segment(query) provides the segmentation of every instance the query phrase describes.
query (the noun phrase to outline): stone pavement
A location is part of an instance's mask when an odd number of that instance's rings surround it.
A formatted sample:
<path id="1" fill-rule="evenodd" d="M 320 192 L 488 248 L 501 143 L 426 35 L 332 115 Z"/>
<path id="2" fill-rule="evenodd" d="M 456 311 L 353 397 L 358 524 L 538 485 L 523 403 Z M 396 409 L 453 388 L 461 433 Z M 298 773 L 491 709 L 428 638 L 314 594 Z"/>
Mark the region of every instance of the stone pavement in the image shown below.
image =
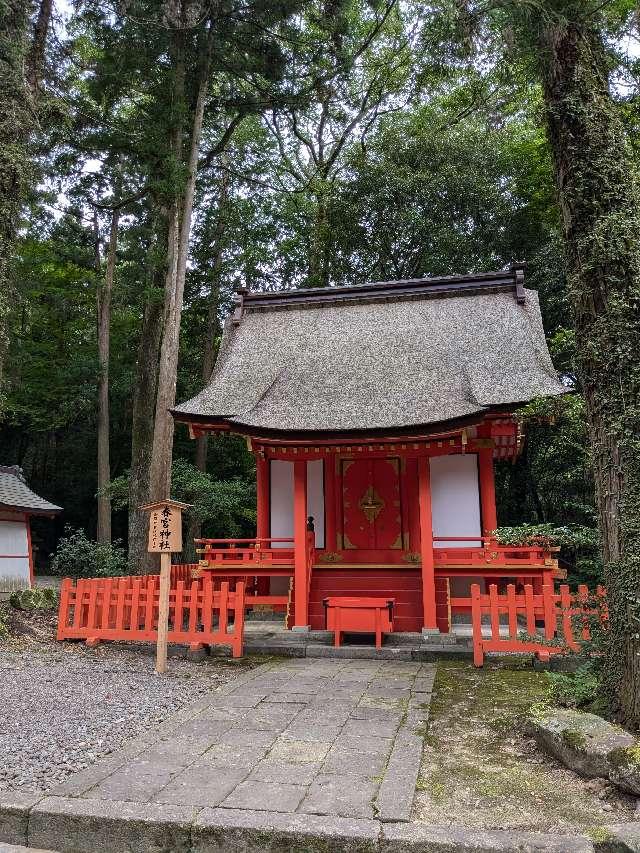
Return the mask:
<path id="1" fill-rule="evenodd" d="M 23 844 L 36 853 L 280 853 L 605 853 L 640 850 L 640 823 L 607 827 L 606 841 L 594 843 L 590 838 L 432 826 L 410 821 L 435 668 L 434 664 L 384 660 L 295 658 L 268 662 L 191 704 L 156 729 L 129 741 L 123 748 L 43 795 L 0 791 L 0 853 L 25 853 Z"/>
<path id="2" fill-rule="evenodd" d="M 96 800 L 285 813 L 297 813 L 408 822 L 420 763 L 424 732 L 435 671 L 435 664 L 365 660 L 293 660 L 268 662 L 207 697 L 145 741 L 140 750 L 118 752 L 50 791 L 50 795 Z"/>

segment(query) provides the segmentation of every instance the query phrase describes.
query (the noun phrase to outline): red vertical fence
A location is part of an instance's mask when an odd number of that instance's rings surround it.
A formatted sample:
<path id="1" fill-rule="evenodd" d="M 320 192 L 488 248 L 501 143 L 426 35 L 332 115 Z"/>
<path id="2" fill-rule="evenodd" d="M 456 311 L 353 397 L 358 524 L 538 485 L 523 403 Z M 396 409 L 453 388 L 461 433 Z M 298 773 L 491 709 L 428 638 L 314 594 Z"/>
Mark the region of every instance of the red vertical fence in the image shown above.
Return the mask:
<path id="1" fill-rule="evenodd" d="M 64 579 L 61 587 L 57 639 L 68 639 L 137 641 L 154 641 L 157 637 L 157 627 L 159 604 L 159 576 L 148 575 L 94 579 Z M 244 582 L 236 581 L 234 590 L 230 590 L 228 582 L 221 582 L 216 589 L 211 578 L 184 580 L 184 565 L 172 574 L 169 601 L 169 622 L 168 641 L 178 643 L 231 645 L 234 658 L 242 656 L 243 646 L 245 594 Z"/>
<path id="2" fill-rule="evenodd" d="M 540 593 L 534 593 L 533 585 L 525 585 L 522 592 L 517 592 L 514 584 L 507 585 L 506 594 L 499 594 L 495 584 L 489 585 L 489 593 L 481 593 L 479 584 L 472 584 L 471 593 L 474 663 L 477 667 L 483 665 L 485 653 L 490 651 L 501 652 L 534 653 L 541 659 L 546 660 L 553 654 L 563 654 L 570 650 L 575 651 L 579 650 L 579 640 L 590 640 L 589 623 L 594 616 L 606 619 L 605 592 L 601 586 L 597 588 L 595 602 L 587 587 L 582 584 L 574 595 L 565 584 L 556 593 L 552 585 L 543 585 Z M 488 624 L 483 624 L 483 618 L 489 616 Z"/>

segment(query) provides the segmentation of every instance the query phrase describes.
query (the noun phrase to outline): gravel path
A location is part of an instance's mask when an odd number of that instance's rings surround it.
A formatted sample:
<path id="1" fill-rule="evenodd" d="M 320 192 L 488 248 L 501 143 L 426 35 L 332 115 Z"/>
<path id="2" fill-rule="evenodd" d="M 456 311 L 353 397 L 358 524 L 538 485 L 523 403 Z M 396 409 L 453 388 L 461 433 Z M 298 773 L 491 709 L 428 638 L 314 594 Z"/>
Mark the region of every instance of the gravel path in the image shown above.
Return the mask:
<path id="1" fill-rule="evenodd" d="M 209 660 L 199 663 L 174 658 L 169 660 L 169 672 L 164 678 L 155 674 L 153 657 L 137 651 L 105 645 L 93 651 L 74 644 L 31 643 L 24 647 L 7 644 L 0 644 L 0 790 L 44 791 L 123 745 L 128 739 L 157 724 L 200 695 L 216 688 L 241 672 L 242 666 Z"/>

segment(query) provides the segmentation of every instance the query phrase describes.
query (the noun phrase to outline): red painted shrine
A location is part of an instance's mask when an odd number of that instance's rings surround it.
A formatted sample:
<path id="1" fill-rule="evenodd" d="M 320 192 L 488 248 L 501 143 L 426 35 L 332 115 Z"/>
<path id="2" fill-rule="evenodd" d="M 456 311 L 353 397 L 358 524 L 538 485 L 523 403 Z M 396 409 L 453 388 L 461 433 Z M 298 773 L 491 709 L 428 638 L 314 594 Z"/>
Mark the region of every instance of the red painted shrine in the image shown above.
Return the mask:
<path id="1" fill-rule="evenodd" d="M 253 589 L 252 603 L 286 611 L 287 626 L 298 630 L 321 629 L 336 618 L 352 619 L 357 602 L 395 631 L 449 632 L 454 622 L 471 612 L 471 583 L 550 583 L 558 570 L 554 555 L 539 548 L 501 547 L 492 535 L 497 526 L 493 464 L 518 455 L 524 438 L 514 413 L 532 398 L 563 393 L 547 350 L 536 293 L 523 287 L 524 267 L 515 265 L 505 272 L 376 283 L 353 287 L 264 293 L 240 291 L 209 384 L 198 396 L 174 409 L 174 418 L 188 424 L 191 434 L 230 432 L 243 435 L 257 462 L 257 533 L 252 540 L 201 540 L 202 569 L 221 578 L 246 578 Z"/>

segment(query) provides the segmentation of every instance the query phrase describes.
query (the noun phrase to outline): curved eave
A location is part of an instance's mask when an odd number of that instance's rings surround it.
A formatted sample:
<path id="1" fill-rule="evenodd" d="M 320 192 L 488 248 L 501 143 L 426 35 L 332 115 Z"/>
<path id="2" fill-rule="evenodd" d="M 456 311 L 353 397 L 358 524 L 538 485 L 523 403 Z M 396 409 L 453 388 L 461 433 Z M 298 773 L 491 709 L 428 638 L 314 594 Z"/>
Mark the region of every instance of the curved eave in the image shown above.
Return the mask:
<path id="1" fill-rule="evenodd" d="M 60 507 L 52 507 L 51 509 L 37 508 L 12 504 L 8 504 L 0 502 L 0 511 L 6 511 L 24 513 L 29 515 L 49 517 L 53 517 L 59 514 L 64 510 Z"/>
<path id="2" fill-rule="evenodd" d="M 497 406 L 492 406 L 471 415 L 427 424 L 416 424 L 346 430 L 280 430 L 244 424 L 230 417 L 213 417 L 197 414 L 189 414 L 182 411 L 170 410 L 175 420 L 205 429 L 227 431 L 253 438 L 293 441 L 353 441 L 366 438 L 381 438 L 387 436 L 401 437 L 416 436 L 431 436 L 446 433 L 481 424 L 487 416 L 509 414 L 529 401 L 523 401 Z"/>

